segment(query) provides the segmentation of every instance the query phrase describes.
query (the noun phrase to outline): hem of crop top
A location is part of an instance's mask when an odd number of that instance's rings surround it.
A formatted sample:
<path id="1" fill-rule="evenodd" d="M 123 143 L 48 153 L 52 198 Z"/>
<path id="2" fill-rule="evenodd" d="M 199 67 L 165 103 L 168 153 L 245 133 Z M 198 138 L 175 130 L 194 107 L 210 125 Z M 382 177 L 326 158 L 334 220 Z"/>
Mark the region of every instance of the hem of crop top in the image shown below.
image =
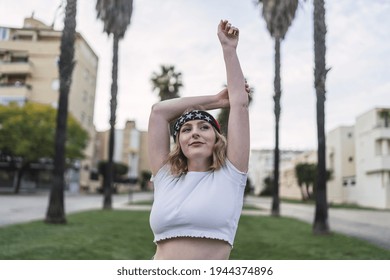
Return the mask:
<path id="1" fill-rule="evenodd" d="M 178 231 L 173 232 L 169 232 L 155 236 L 154 243 L 165 240 L 170 239 L 182 237 L 197 238 L 203 238 L 219 240 L 227 242 L 233 249 L 233 241 L 228 238 L 225 236 L 220 236 L 220 234 L 217 234 L 208 232 L 192 230 L 193 231 L 186 231 L 185 233 L 177 232 Z"/>

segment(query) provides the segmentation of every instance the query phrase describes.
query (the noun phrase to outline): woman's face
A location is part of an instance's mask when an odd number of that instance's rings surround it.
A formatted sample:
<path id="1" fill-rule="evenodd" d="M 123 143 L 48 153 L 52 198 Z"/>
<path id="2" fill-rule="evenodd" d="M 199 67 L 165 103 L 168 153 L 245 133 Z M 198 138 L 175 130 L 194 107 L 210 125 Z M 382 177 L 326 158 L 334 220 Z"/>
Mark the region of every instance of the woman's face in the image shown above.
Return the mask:
<path id="1" fill-rule="evenodd" d="M 205 121 L 201 120 L 193 120 L 187 122 L 180 127 L 179 142 L 180 146 L 183 153 L 187 159 L 204 158 L 208 158 L 212 156 L 213 151 L 216 140 L 216 134 L 211 124 Z"/>

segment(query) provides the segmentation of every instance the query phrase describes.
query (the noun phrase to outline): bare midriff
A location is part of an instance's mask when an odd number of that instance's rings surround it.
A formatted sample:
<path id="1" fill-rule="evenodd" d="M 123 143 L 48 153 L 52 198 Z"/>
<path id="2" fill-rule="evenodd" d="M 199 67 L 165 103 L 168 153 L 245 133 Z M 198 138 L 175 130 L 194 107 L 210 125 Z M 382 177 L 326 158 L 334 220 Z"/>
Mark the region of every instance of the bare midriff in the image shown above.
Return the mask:
<path id="1" fill-rule="evenodd" d="M 176 238 L 173 238 L 160 241 L 157 244 L 157 248 L 156 253 L 154 257 L 155 260 L 208 260 L 224 260 L 229 259 L 231 248 L 231 246 L 225 241 L 215 239 L 203 238 L 180 237 Z"/>

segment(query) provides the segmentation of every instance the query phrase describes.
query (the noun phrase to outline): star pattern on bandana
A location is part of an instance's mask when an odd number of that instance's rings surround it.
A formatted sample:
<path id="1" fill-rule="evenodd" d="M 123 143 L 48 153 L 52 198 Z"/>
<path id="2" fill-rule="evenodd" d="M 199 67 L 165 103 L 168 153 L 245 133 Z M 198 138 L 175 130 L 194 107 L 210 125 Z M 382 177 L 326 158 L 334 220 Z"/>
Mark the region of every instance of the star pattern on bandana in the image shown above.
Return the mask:
<path id="1" fill-rule="evenodd" d="M 173 135 L 175 138 L 183 124 L 189 121 L 196 120 L 204 120 L 211 124 L 213 126 L 220 132 L 220 127 L 218 123 L 213 117 L 213 116 L 206 112 L 204 111 L 194 110 L 184 114 L 180 117 L 179 117 L 174 126 L 174 130 Z"/>

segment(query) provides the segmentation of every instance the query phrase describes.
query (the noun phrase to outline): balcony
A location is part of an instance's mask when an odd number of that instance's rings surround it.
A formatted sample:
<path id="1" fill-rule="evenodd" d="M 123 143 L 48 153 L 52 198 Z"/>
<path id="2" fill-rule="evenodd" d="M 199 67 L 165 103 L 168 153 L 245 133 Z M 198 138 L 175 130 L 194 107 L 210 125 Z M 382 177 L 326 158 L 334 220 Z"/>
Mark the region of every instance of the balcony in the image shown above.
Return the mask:
<path id="1" fill-rule="evenodd" d="M 0 73 L 3 74 L 9 75 L 18 74 L 26 74 L 30 75 L 32 71 L 32 68 L 30 63 L 28 62 L 10 62 L 4 63 L 0 63 Z"/>
<path id="2" fill-rule="evenodd" d="M 388 155 L 386 156 L 378 156 L 367 161 L 366 166 L 366 170 L 365 170 L 367 174 L 372 173 L 374 173 L 384 171 L 390 171 L 390 156 Z"/>
<path id="3" fill-rule="evenodd" d="M 27 84 L 17 82 L 13 84 L 0 84 L 0 98 L 16 98 L 20 99 L 21 98 L 25 99 L 29 97 L 31 90 L 31 86 Z"/>
<path id="4" fill-rule="evenodd" d="M 380 126 L 376 127 L 375 127 L 372 132 L 372 135 L 375 140 L 386 139 L 390 139 L 390 127 Z"/>

